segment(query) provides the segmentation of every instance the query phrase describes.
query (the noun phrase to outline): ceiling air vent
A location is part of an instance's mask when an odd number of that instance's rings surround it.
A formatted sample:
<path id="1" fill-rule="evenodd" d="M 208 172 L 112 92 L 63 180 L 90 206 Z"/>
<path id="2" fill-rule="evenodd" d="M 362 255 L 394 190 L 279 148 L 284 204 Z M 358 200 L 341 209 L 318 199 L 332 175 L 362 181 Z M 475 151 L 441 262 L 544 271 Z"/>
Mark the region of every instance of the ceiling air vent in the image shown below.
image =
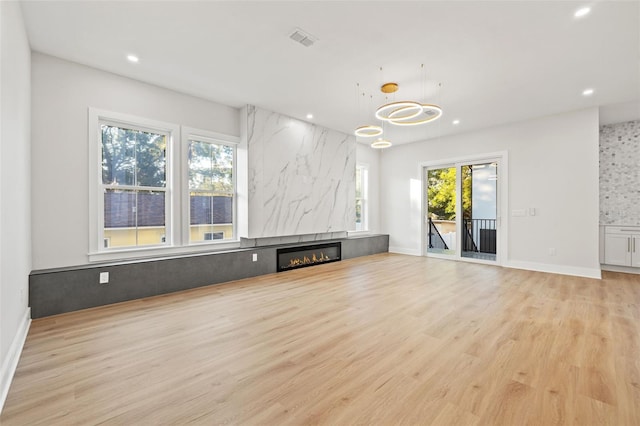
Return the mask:
<path id="1" fill-rule="evenodd" d="M 295 29 L 295 30 L 289 37 L 293 40 L 301 44 L 306 47 L 313 45 L 317 39 L 310 34 L 298 28 Z"/>

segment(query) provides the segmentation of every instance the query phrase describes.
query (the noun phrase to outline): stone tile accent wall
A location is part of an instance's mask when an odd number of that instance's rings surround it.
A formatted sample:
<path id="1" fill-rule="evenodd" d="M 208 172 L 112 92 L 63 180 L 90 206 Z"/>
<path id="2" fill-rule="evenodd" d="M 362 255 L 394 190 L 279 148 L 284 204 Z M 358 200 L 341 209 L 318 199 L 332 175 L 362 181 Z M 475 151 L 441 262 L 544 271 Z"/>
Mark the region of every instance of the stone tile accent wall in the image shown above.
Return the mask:
<path id="1" fill-rule="evenodd" d="M 600 225 L 640 225 L 640 120 L 600 126 Z"/>

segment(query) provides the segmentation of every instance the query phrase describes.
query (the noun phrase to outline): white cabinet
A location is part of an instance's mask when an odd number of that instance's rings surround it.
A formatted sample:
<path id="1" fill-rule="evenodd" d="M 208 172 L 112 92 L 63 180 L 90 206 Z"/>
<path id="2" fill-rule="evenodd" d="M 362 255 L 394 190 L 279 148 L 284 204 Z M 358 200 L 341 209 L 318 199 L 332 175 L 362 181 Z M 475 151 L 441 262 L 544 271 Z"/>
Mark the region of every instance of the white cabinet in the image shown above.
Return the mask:
<path id="1" fill-rule="evenodd" d="M 632 237 L 632 257 L 631 266 L 634 267 L 640 267 L 640 235 L 637 235 Z M 636 251 L 636 246 L 638 249 L 638 251 Z"/>
<path id="2" fill-rule="evenodd" d="M 605 259 L 605 264 L 623 266 L 640 267 L 640 227 L 631 227 L 607 226 L 605 230 L 605 245 L 604 249 Z"/>

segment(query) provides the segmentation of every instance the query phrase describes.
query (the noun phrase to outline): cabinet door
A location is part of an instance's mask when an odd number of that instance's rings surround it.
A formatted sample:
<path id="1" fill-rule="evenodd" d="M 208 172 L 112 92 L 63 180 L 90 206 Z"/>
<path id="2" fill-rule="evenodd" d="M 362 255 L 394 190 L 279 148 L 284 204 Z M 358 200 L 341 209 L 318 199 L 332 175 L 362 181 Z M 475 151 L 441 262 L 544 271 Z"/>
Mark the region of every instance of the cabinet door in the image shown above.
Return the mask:
<path id="1" fill-rule="evenodd" d="M 605 263 L 610 265 L 631 266 L 631 254 L 632 236 L 628 235 L 609 234 L 605 236 Z M 640 250 L 640 240 L 636 243 L 639 250 Z M 640 260 L 640 251 L 638 257 Z"/>
<path id="2" fill-rule="evenodd" d="M 630 237 L 633 239 L 631 240 L 632 262 L 631 266 L 636 267 L 640 267 L 640 236 L 636 235 Z"/>

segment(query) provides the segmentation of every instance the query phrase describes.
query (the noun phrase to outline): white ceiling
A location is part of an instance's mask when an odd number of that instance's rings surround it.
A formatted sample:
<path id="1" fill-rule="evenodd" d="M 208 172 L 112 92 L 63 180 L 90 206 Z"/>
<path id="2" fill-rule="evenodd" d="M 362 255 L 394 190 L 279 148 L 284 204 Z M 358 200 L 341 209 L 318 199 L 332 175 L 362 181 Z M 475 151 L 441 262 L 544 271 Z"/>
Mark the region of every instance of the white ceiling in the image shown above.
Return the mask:
<path id="1" fill-rule="evenodd" d="M 387 136 L 395 143 L 408 142 L 587 107 L 628 103 L 635 106 L 640 99 L 640 9 L 638 1 L 583 1 L 378 1 L 326 1 L 310 2 L 234 1 L 222 2 L 152 1 L 130 2 L 97 1 L 29 1 L 22 4 L 28 36 L 34 50 L 232 106 L 255 105 L 305 120 L 306 113 L 313 113 L 312 122 L 348 133 L 361 124 L 373 124 L 373 109 L 385 101 L 377 87 L 385 81 L 397 81 L 401 87 L 392 100 L 410 99 L 440 104 L 444 110 L 443 118 L 433 123 L 411 128 L 387 128 Z M 307 48 L 287 38 L 297 26 L 319 38 L 315 45 Z M 588 4 L 593 12 L 578 20 L 573 12 Z M 129 63 L 125 57 L 132 52 L 141 58 L 138 64 Z M 596 92 L 587 98 L 580 93 L 590 86 Z M 365 97 L 356 95 L 357 82 Z M 458 126 L 451 125 L 454 118 L 461 121 Z"/>

